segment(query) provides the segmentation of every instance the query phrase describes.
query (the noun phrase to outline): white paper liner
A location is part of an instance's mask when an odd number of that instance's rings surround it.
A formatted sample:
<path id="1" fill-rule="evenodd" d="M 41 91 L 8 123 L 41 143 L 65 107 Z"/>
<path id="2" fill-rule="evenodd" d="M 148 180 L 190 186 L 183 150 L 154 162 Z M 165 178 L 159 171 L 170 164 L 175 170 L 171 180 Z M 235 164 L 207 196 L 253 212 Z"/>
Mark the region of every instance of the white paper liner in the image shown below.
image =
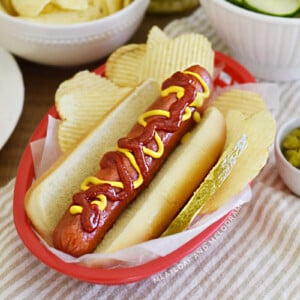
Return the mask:
<path id="1" fill-rule="evenodd" d="M 248 185 L 241 192 L 230 199 L 216 211 L 210 214 L 204 216 L 195 224 L 185 231 L 174 235 L 156 239 L 149 241 L 109 254 L 90 254 L 84 255 L 79 258 L 75 258 L 49 246 L 41 239 L 47 248 L 65 262 L 82 264 L 88 266 L 95 267 L 114 268 L 134 266 L 146 263 L 152 260 L 169 254 L 195 237 L 230 212 L 240 207 L 251 200 L 252 195 L 250 186 Z M 36 141 L 31 143 L 34 167 L 36 172 L 36 177 L 39 177 L 46 169 L 50 167 L 61 154 L 57 140 L 57 130 L 60 121 L 49 116 L 48 121 L 48 125 L 46 138 Z M 275 111 L 278 107 L 279 91 L 277 85 L 273 84 L 256 84 L 250 84 L 234 85 L 235 88 L 245 89 L 255 91 L 264 97 L 268 110 Z M 225 90 L 217 89 L 216 95 Z M 232 87 L 225 87 L 226 90 Z"/>
<path id="2" fill-rule="evenodd" d="M 35 141 L 31 143 L 32 156 L 36 178 L 40 177 L 59 157 L 63 153 L 60 149 L 57 136 L 58 129 L 60 121 L 54 118 L 50 115 L 48 115 L 48 124 L 47 128 L 46 137 Z"/>
<path id="3" fill-rule="evenodd" d="M 47 249 L 56 255 L 65 262 L 72 263 L 78 263 L 86 266 L 95 267 L 113 268 L 128 267 L 134 266 L 146 263 L 152 260 L 169 254 L 183 245 L 195 237 L 224 216 L 251 200 L 252 194 L 250 186 L 248 184 L 243 191 L 228 201 L 221 208 L 216 211 L 201 218 L 201 220 L 187 230 L 177 234 L 155 239 L 129 247 L 125 249 L 108 254 L 87 254 L 77 258 L 75 258 L 52 247 L 51 247 L 40 238 Z"/>

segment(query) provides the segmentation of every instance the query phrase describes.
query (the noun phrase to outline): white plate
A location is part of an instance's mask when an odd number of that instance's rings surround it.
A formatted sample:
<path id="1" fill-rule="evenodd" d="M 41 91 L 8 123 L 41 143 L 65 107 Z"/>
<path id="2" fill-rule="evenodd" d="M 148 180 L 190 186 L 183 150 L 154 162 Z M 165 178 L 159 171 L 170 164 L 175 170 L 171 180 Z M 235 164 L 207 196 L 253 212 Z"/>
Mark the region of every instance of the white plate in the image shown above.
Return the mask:
<path id="1" fill-rule="evenodd" d="M 24 86 L 23 81 L 22 74 L 15 60 L 12 55 L 2 48 L 0 46 L 0 151 L 4 145 L 7 141 L 14 130 L 17 124 L 21 114 L 23 108 L 24 98 Z"/>

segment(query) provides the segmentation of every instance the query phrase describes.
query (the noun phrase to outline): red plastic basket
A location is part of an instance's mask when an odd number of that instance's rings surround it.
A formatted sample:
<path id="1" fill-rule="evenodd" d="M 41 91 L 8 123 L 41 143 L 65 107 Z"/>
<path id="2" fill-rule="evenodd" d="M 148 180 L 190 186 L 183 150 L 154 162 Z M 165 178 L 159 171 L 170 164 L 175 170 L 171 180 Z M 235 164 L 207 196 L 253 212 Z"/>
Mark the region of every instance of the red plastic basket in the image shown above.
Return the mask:
<path id="1" fill-rule="evenodd" d="M 92 268 L 77 264 L 64 262 L 48 250 L 39 239 L 35 233 L 25 212 L 24 205 L 24 200 L 26 192 L 29 188 L 35 176 L 31 152 L 29 142 L 21 159 L 17 173 L 14 194 L 13 210 L 15 226 L 20 237 L 25 245 L 29 250 L 35 256 L 43 263 L 59 272 L 71 277 L 85 281 L 95 283 L 112 285 L 129 283 L 141 280 L 162 271 L 171 266 L 198 248 L 206 241 L 221 227 L 231 213 L 226 215 L 195 237 L 185 244 L 166 256 L 155 259 L 147 263 L 132 267 L 110 269 L 98 268 Z M 223 70 L 215 80 L 215 85 L 223 87 L 235 83 L 240 83 L 255 82 L 254 77 L 241 65 L 229 57 L 221 53 L 216 52 L 215 59 L 215 66 Z M 58 118 L 54 105 L 43 118 L 39 124 L 31 137 L 30 142 L 44 137 L 46 133 L 48 118 L 48 114 Z M 105 64 L 94 71 L 100 75 L 104 75 L 105 71 Z"/>

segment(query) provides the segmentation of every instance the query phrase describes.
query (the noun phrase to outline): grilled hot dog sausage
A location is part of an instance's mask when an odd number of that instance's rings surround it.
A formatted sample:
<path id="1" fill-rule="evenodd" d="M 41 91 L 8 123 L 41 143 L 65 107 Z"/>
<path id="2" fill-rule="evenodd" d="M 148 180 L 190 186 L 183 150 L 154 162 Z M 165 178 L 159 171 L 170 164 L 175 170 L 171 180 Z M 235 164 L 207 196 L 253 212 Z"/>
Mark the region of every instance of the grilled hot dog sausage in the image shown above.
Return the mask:
<path id="1" fill-rule="evenodd" d="M 182 138 L 200 119 L 202 114 L 208 103 L 210 92 L 212 88 L 212 80 L 208 72 L 196 64 L 182 72 L 177 72 L 162 83 L 161 97 L 154 102 L 145 113 L 140 116 L 137 122 L 125 138 L 118 139 L 116 150 L 105 153 L 101 159 L 99 171 L 93 176 L 86 178 L 82 183 L 79 191 L 73 196 L 72 202 L 55 229 L 53 236 L 54 247 L 76 257 L 93 251 L 122 212 L 139 193 L 148 186 L 151 180 L 170 153 Z"/>

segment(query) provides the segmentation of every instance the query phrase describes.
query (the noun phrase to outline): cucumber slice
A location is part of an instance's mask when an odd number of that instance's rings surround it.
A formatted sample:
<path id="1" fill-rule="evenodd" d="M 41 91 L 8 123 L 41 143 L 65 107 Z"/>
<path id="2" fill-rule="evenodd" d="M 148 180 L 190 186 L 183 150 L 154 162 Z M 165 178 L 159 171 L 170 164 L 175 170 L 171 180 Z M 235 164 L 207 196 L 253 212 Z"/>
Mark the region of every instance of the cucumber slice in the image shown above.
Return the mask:
<path id="1" fill-rule="evenodd" d="M 244 0 L 244 6 L 249 9 L 265 14 L 267 14 L 275 16 L 293 16 L 297 14 L 300 9 L 300 0 L 263 0 L 265 1 L 259 0 Z"/>

